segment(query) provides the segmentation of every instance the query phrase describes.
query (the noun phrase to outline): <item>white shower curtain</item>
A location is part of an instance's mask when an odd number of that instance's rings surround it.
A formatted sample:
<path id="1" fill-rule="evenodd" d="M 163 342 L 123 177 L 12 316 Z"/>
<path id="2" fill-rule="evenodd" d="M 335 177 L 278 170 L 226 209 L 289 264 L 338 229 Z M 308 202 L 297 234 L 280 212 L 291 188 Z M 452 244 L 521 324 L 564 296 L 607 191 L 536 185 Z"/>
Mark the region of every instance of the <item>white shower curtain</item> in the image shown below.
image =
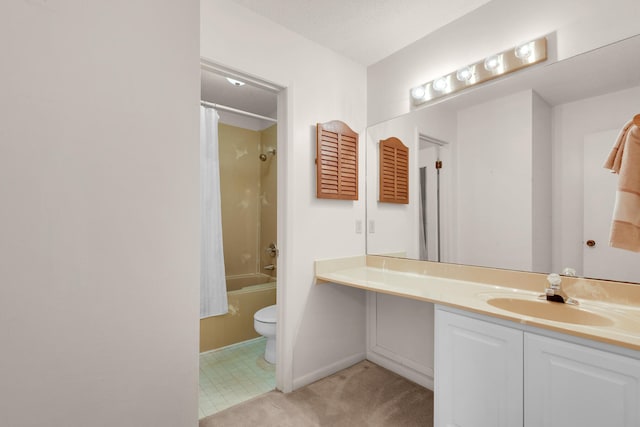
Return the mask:
<path id="1" fill-rule="evenodd" d="M 200 308 L 200 318 L 226 314 L 228 310 L 223 249 L 219 166 L 218 147 L 218 115 L 216 111 L 210 108 L 201 107 L 200 116 L 200 189 L 201 211 L 201 264 L 200 283 L 201 287 Z"/>

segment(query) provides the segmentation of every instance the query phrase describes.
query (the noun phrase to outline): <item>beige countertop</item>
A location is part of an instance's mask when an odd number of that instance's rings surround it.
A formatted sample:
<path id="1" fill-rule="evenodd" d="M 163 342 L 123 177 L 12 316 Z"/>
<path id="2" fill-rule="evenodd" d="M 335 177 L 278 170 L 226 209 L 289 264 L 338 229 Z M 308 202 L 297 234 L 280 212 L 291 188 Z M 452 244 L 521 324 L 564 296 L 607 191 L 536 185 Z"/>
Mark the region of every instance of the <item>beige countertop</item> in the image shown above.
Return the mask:
<path id="1" fill-rule="evenodd" d="M 544 301 L 537 298 L 542 294 L 547 283 L 545 274 L 531 273 L 375 256 L 364 256 L 336 260 L 316 261 L 316 277 L 319 283 L 330 282 L 371 291 L 435 303 L 572 335 L 640 351 L 640 285 L 616 282 L 563 277 L 563 288 L 568 295 L 579 302 L 578 306 Z"/>

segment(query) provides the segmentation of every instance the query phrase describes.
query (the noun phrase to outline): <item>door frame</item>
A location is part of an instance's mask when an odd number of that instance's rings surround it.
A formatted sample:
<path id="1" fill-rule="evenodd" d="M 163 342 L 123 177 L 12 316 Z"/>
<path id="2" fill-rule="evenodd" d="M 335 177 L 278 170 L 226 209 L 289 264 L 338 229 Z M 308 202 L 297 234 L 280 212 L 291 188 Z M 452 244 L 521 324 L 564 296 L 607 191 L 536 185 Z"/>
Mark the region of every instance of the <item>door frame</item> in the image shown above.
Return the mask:
<path id="1" fill-rule="evenodd" d="M 277 283 L 276 287 L 277 315 L 277 339 L 276 388 L 286 393 L 293 390 L 293 334 L 289 334 L 285 327 L 287 311 L 287 285 L 293 273 L 292 262 L 287 262 L 290 258 L 292 243 L 290 230 L 285 226 L 293 216 L 292 205 L 287 201 L 291 199 L 292 186 L 288 183 L 294 182 L 290 174 L 293 170 L 289 147 L 289 141 L 293 140 L 292 135 L 291 120 L 292 90 L 286 86 L 271 82 L 260 77 L 221 65 L 207 58 L 200 57 L 200 69 L 249 83 L 252 85 L 277 94 L 277 154 L 276 158 L 277 170 L 277 243 L 279 250 L 279 254 L 276 259 Z"/>

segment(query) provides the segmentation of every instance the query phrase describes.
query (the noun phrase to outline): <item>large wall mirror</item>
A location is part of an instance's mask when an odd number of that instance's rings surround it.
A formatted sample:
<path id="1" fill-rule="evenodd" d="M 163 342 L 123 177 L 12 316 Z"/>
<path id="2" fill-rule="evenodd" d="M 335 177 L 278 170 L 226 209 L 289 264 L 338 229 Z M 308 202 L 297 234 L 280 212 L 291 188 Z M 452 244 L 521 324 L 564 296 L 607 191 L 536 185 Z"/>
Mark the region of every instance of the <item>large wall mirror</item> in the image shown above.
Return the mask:
<path id="1" fill-rule="evenodd" d="M 618 177 L 602 166 L 621 128 L 640 111 L 640 39 L 639 35 L 575 57 L 523 71 L 367 128 L 367 253 L 427 260 L 537 272 L 575 272 L 578 276 L 640 283 L 640 254 L 609 247 L 608 240 Z M 379 203 L 378 142 L 391 137 L 399 138 L 410 149 L 409 204 Z"/>

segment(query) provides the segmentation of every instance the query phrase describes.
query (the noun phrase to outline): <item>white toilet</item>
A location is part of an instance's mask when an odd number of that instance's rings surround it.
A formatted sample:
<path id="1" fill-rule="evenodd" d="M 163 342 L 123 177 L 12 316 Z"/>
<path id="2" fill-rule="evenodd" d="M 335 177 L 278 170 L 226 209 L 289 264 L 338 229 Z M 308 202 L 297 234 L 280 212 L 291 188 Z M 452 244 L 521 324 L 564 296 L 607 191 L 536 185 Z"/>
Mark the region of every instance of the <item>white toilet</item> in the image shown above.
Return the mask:
<path id="1" fill-rule="evenodd" d="M 258 310 L 254 315 L 254 328 L 259 334 L 267 338 L 266 347 L 264 357 L 266 361 L 272 364 L 276 364 L 276 343 L 277 309 L 277 305 L 271 305 Z"/>

